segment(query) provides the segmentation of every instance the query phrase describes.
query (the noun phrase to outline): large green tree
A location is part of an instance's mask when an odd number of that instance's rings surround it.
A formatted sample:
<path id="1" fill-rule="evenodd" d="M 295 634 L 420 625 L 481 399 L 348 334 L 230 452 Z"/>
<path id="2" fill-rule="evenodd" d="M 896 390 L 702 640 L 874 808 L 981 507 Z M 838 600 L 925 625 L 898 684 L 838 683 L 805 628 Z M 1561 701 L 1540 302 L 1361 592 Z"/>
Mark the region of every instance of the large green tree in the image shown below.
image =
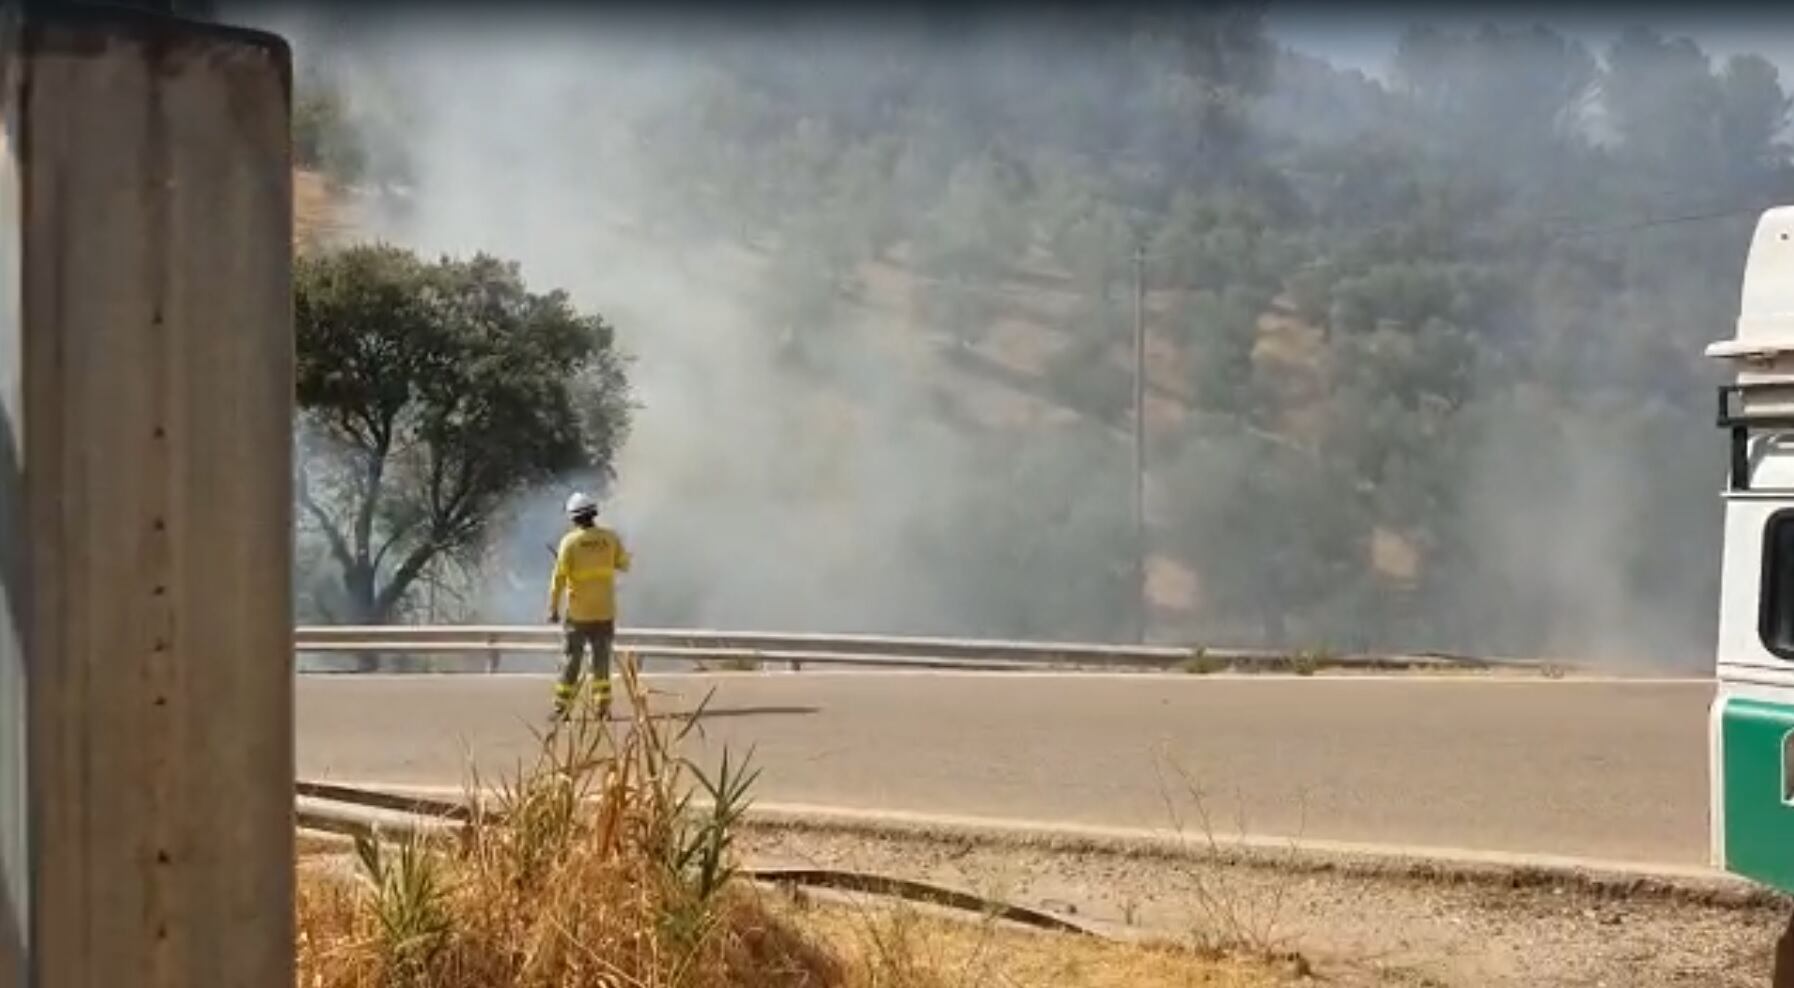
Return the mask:
<path id="1" fill-rule="evenodd" d="M 564 292 L 531 293 L 516 266 L 486 255 L 428 262 L 400 248 L 372 244 L 299 259 L 295 269 L 300 443 L 296 485 L 303 531 L 322 542 L 336 579 L 317 602 L 325 617 L 348 623 L 383 623 L 400 616 L 415 586 L 431 565 L 477 557 L 493 514 L 527 488 L 572 471 L 608 472 L 630 421 L 627 381 L 612 327 L 599 316 L 578 311 Z"/>

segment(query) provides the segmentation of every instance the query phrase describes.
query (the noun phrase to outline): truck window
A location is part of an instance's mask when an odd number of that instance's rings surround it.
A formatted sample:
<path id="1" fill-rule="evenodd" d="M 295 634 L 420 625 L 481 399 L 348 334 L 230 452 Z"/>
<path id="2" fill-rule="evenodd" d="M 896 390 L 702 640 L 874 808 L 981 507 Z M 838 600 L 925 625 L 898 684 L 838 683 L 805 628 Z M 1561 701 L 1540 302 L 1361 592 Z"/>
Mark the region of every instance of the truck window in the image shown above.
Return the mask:
<path id="1" fill-rule="evenodd" d="M 1760 635 L 1766 648 L 1780 658 L 1794 660 L 1794 509 L 1783 509 L 1774 513 L 1767 522 L 1765 528 L 1759 622 Z"/>

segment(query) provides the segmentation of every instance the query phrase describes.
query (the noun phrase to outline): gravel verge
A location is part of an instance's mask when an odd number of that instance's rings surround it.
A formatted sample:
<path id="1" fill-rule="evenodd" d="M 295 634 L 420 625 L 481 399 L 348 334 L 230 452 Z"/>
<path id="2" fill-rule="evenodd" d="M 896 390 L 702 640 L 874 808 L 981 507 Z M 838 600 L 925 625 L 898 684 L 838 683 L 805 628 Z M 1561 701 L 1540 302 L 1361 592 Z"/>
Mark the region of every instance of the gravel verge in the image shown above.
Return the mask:
<path id="1" fill-rule="evenodd" d="M 1324 980 L 1338 985 L 1456 988 L 1627 986 L 1631 988 L 1756 988 L 1768 982 L 1771 949 L 1791 909 L 1786 899 L 1726 881 L 1657 880 L 1635 876 L 1343 859 L 1329 862 L 1321 855 L 1186 846 L 1179 850 L 1093 841 L 1005 840 L 991 834 L 957 835 L 914 828 L 880 832 L 873 826 L 805 825 L 790 820 L 755 823 L 742 834 L 741 849 L 752 863 L 855 869 L 931 881 L 1065 914 L 1115 935 L 1170 938 L 1305 957 Z"/>

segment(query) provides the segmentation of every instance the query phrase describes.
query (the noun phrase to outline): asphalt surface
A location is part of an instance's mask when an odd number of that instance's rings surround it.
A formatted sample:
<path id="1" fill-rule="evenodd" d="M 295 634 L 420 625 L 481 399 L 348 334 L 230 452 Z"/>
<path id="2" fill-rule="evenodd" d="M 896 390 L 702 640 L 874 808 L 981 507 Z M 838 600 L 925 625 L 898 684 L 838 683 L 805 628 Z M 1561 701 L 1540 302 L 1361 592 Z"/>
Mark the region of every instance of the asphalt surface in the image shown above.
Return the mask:
<path id="1" fill-rule="evenodd" d="M 689 710 L 714 686 L 702 757 L 753 747 L 761 801 L 1126 827 L 1201 829 L 1196 792 L 1215 832 L 1587 857 L 1678 865 L 1704 865 L 1707 851 L 1706 711 L 1713 687 L 1699 682 L 1446 678 L 1111 677 L 806 672 L 791 674 L 656 677 L 660 711 Z M 488 779 L 528 758 L 548 703 L 547 678 L 464 676 L 302 676 L 298 688 L 298 765 L 301 778 L 392 784 L 458 785 L 472 764 Z"/>

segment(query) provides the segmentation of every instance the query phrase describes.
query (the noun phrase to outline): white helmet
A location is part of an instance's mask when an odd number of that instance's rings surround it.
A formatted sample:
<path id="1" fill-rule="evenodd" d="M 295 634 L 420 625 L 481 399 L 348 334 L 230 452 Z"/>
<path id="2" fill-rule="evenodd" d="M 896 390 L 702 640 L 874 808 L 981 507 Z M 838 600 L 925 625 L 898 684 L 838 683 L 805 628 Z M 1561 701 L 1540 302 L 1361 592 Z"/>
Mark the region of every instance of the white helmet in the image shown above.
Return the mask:
<path id="1" fill-rule="evenodd" d="M 588 496 L 582 492 L 575 492 L 567 499 L 565 512 L 571 517 L 576 517 L 587 514 L 596 514 L 598 505 Z"/>

